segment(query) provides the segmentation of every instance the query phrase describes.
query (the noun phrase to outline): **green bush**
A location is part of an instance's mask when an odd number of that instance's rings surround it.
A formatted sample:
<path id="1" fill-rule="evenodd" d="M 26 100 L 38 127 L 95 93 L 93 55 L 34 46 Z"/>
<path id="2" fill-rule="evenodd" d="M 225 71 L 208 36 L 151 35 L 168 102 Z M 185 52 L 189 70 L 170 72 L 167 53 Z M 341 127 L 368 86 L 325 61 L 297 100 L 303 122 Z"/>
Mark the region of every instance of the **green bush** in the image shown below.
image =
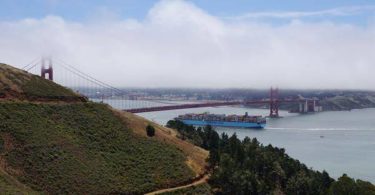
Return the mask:
<path id="1" fill-rule="evenodd" d="M 2 153 L 4 148 L 4 139 L 3 141 L 2 137 L 0 137 L 0 153 Z"/>
<path id="2" fill-rule="evenodd" d="M 147 134 L 149 137 L 153 137 L 155 134 L 155 129 L 152 125 L 148 124 L 150 125 L 147 125 L 146 130 Z"/>
<path id="3" fill-rule="evenodd" d="M 339 179 L 332 184 L 329 190 L 329 194 L 332 195 L 358 195 L 356 194 L 363 195 L 374 195 L 375 193 L 375 186 L 373 185 L 369 182 L 367 182 L 360 180 L 355 181 L 355 180 L 349 177 L 345 174 L 339 178 Z"/>

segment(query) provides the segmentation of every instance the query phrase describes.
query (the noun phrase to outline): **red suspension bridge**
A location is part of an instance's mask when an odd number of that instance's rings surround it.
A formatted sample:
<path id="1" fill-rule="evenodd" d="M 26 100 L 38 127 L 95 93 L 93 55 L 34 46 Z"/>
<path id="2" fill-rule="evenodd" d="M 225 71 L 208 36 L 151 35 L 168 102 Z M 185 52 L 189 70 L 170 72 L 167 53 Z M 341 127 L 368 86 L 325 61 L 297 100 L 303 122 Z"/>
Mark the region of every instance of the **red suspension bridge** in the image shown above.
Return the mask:
<path id="1" fill-rule="evenodd" d="M 157 103 L 151 100 L 134 100 L 130 92 L 114 87 L 91 76 L 79 70 L 73 66 L 59 59 L 52 60 L 51 58 L 38 58 L 24 67 L 23 69 L 32 73 L 37 74 L 46 79 L 52 80 L 57 83 L 70 88 L 86 96 L 92 100 L 108 103 L 117 108 L 132 113 L 139 113 L 160 111 L 184 109 L 194 108 L 226 106 L 247 105 L 269 105 L 269 117 L 279 117 L 279 110 L 280 104 L 287 103 L 299 103 L 299 112 L 312 112 L 316 111 L 317 100 L 313 99 L 298 98 L 296 99 L 283 99 L 279 98 L 279 88 L 271 88 L 268 98 L 257 100 L 229 101 L 212 101 L 208 102 L 192 103 L 169 105 Z M 60 74 L 56 74 L 57 71 Z"/>

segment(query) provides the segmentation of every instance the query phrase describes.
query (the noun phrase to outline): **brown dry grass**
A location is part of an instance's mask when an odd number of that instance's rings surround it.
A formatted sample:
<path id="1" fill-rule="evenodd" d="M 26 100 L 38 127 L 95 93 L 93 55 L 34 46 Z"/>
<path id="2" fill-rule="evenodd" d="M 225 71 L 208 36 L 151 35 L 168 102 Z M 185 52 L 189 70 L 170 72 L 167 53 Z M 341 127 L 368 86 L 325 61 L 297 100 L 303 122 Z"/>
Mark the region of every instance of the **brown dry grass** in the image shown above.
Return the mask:
<path id="1" fill-rule="evenodd" d="M 59 85 L 46 79 L 44 79 L 36 75 L 31 74 L 27 72 L 5 64 L 0 64 L 0 100 L 4 101 L 11 100 L 15 100 L 42 101 L 54 101 L 77 102 L 86 102 L 87 99 L 68 88 Z"/>
<path id="2" fill-rule="evenodd" d="M 13 81 L 9 78 L 16 78 L 21 75 L 24 79 L 28 80 L 32 77 L 30 75 L 23 71 L 5 64 L 0 64 L 0 88 L 2 88 L 9 87 L 13 92 L 22 93 L 22 91 L 19 86 L 18 83 L 22 82 L 17 79 Z"/>
<path id="3" fill-rule="evenodd" d="M 206 170 L 206 160 L 209 153 L 205 150 L 190 143 L 177 138 L 177 132 L 174 130 L 160 125 L 148 120 L 144 118 L 131 113 L 120 111 L 112 109 L 117 116 L 119 116 L 128 127 L 133 130 L 134 133 L 140 136 L 147 137 L 145 129 L 148 124 L 152 125 L 155 129 L 155 136 L 149 139 L 157 139 L 163 142 L 174 145 L 182 151 L 187 157 L 187 165 L 195 172 L 197 177 L 205 174 Z"/>

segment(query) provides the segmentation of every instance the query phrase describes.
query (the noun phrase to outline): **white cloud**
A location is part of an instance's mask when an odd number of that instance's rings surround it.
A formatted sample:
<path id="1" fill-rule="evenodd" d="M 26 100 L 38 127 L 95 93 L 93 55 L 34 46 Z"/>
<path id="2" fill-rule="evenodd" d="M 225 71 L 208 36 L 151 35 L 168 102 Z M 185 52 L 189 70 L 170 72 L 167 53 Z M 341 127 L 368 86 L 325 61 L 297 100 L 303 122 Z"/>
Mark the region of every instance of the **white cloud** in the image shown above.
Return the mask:
<path id="1" fill-rule="evenodd" d="M 28 19 L 12 22 L 0 22 L 0 61 L 20 67 L 41 54 L 50 53 L 56 57 L 75 65 L 85 72 L 101 80 L 117 86 L 156 87 L 234 87 L 267 88 L 272 85 L 282 88 L 351 88 L 374 89 L 375 78 L 372 74 L 375 70 L 375 31 L 373 26 L 363 27 L 348 24 L 322 23 L 307 23 L 302 20 L 294 21 L 288 24 L 275 26 L 266 23 L 246 21 L 228 21 L 211 15 L 192 4 L 182 1 L 161 1 L 150 10 L 145 20 L 140 21 L 132 19 L 102 21 L 98 23 L 73 23 L 56 16 L 49 16 L 42 19 Z"/>
<path id="2" fill-rule="evenodd" d="M 315 11 L 295 11 L 289 12 L 291 11 L 283 12 L 254 12 L 248 13 L 238 16 L 233 17 L 229 17 L 227 18 L 236 19 L 245 19 L 266 18 L 293 18 L 314 17 L 335 16 L 348 16 L 355 15 L 367 12 L 374 12 L 375 10 L 375 6 L 371 5 L 368 5 L 364 6 L 359 6 L 341 7 L 330 9 Z"/>

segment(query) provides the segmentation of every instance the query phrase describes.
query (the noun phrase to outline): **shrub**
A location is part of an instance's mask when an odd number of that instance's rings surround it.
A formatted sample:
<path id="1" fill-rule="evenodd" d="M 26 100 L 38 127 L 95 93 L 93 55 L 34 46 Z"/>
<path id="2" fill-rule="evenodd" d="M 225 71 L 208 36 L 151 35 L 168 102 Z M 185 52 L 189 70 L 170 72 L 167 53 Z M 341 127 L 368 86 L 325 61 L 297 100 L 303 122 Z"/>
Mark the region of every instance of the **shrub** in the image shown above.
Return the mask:
<path id="1" fill-rule="evenodd" d="M 0 136 L 0 152 L 3 152 L 4 146 L 4 141 Z"/>
<path id="2" fill-rule="evenodd" d="M 155 128 L 151 125 L 147 125 L 146 129 L 147 135 L 147 136 L 152 137 L 155 135 Z"/>

